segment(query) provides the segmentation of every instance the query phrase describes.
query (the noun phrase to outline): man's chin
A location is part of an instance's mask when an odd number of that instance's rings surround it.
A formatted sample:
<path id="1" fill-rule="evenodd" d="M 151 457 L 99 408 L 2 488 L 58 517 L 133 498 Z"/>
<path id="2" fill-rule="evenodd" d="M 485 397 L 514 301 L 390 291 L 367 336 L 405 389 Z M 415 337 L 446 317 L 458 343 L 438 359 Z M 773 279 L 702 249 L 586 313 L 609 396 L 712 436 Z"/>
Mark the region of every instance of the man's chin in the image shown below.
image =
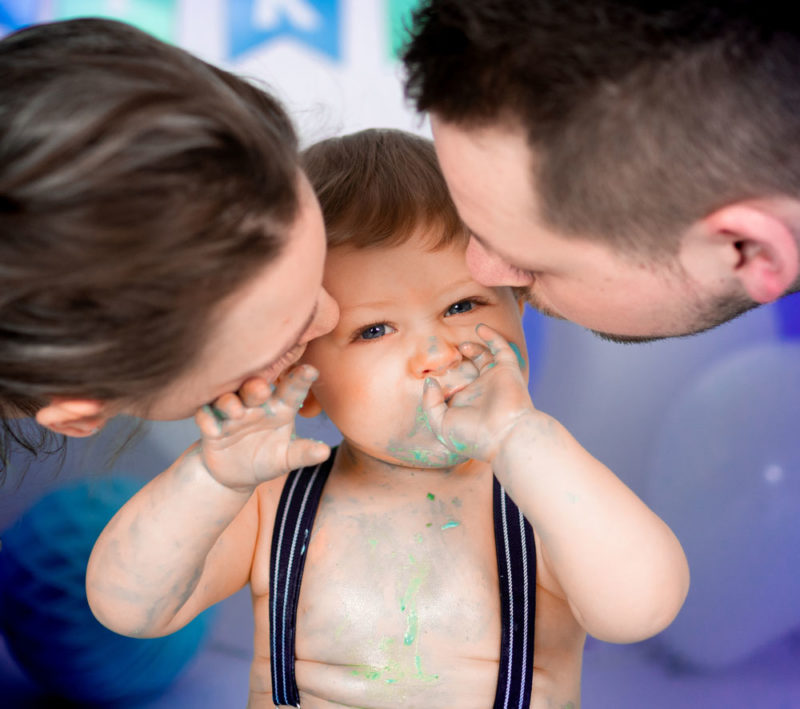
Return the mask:
<path id="1" fill-rule="evenodd" d="M 590 330 L 596 335 L 604 340 L 620 344 L 635 344 L 653 342 L 668 339 L 688 337 L 704 333 L 722 324 L 737 318 L 758 306 L 757 302 L 742 298 L 735 298 L 723 299 L 719 298 L 712 301 L 701 310 L 697 310 L 692 319 L 693 325 L 664 334 L 630 335 L 622 335 L 594 330 Z"/>
<path id="2" fill-rule="evenodd" d="M 668 332 L 639 334 L 622 334 L 588 328 L 585 328 L 601 339 L 618 344 L 635 344 L 655 342 L 667 339 L 693 336 L 706 332 L 722 324 L 730 321 L 746 313 L 760 304 L 744 296 L 734 296 L 717 297 L 702 305 L 696 304 L 687 318 L 687 325 L 683 327 L 675 327 Z M 570 321 L 541 302 L 530 290 L 526 295 L 526 302 L 534 309 L 546 316 L 563 321 Z"/>
<path id="3" fill-rule="evenodd" d="M 622 335 L 594 330 L 589 331 L 602 340 L 618 344 L 634 344 L 655 342 L 673 337 L 679 337 L 688 336 L 695 333 L 688 333 L 676 335 Z"/>
<path id="4" fill-rule="evenodd" d="M 669 335 L 624 335 L 587 328 L 585 328 L 601 339 L 607 341 L 619 344 L 633 344 L 657 341 L 671 336 Z M 565 322 L 570 322 L 569 319 L 561 315 L 539 301 L 537 297 L 529 291 L 526 295 L 526 301 L 528 305 L 541 314 L 550 318 Z"/>

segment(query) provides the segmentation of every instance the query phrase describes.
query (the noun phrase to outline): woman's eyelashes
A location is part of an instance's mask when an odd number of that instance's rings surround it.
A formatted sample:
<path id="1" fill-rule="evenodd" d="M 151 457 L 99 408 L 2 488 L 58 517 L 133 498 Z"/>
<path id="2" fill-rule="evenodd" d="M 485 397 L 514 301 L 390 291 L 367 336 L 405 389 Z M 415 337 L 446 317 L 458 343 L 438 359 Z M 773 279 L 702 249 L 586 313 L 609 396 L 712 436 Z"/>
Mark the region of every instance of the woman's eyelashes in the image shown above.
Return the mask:
<path id="1" fill-rule="evenodd" d="M 277 360 L 268 366 L 265 371 L 260 374 L 260 376 L 269 380 L 281 374 L 286 367 L 294 362 L 305 346 L 298 343 L 285 353 Z"/>

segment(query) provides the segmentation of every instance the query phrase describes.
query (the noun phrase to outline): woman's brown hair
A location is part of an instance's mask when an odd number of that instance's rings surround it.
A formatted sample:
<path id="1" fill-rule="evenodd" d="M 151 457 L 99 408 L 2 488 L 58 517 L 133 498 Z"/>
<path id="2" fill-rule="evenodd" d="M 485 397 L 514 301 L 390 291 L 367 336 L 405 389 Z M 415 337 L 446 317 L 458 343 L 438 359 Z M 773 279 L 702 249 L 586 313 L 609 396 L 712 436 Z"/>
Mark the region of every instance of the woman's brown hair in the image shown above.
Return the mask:
<path id="1" fill-rule="evenodd" d="M 199 351 L 216 305 L 280 254 L 297 209 L 297 142 L 291 123 L 281 106 L 266 91 L 124 24 L 107 20 L 77 20 L 29 27 L 0 41 L 0 314 L 0 413 L 3 419 L 0 475 L 14 443 L 33 453 L 45 442 L 16 425 L 18 416 L 31 416 L 54 396 L 76 396 L 144 404 L 191 364 Z"/>

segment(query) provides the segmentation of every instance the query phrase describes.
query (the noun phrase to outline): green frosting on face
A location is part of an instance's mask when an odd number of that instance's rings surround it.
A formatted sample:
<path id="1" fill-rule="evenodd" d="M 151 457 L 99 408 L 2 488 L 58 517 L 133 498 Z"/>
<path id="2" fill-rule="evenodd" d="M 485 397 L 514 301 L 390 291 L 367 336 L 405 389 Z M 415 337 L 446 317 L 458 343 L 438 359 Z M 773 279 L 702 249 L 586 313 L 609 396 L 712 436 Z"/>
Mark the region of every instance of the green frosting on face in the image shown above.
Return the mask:
<path id="1" fill-rule="evenodd" d="M 515 343 L 511 342 L 509 344 L 512 349 L 515 353 L 517 357 L 520 369 L 524 370 L 526 366 L 526 360 L 522 357 L 520 349 Z"/>

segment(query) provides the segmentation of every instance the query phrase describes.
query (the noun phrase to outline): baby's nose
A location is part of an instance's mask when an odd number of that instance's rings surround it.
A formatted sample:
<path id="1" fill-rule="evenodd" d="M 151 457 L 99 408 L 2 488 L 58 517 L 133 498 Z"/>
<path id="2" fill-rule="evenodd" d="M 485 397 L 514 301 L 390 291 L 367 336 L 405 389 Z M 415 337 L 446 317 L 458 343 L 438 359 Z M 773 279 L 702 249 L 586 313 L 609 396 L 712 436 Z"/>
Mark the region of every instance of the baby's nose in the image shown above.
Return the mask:
<path id="1" fill-rule="evenodd" d="M 431 336 L 420 341 L 416 350 L 411 359 L 411 368 L 416 376 L 422 378 L 429 376 L 435 376 L 443 374 L 462 361 L 462 356 L 456 344 L 435 336 Z"/>

